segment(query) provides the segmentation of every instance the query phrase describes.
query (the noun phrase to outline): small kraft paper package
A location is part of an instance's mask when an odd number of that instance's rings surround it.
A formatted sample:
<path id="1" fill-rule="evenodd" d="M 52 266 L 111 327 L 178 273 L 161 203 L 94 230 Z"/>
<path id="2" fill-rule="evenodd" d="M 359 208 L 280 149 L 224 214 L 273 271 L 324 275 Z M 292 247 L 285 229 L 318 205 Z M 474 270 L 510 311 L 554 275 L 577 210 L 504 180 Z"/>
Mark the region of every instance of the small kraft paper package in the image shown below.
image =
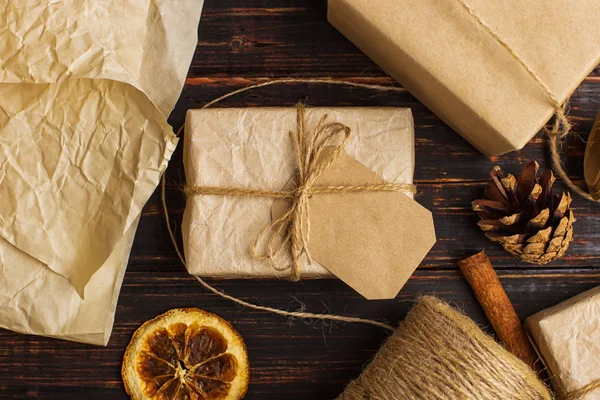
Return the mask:
<path id="1" fill-rule="evenodd" d="M 188 270 L 192 275 L 227 278 L 319 278 L 336 276 L 368 299 L 394 298 L 436 241 L 431 213 L 413 200 L 414 132 L 412 114 L 408 108 L 311 108 L 300 106 L 295 108 L 241 108 L 189 110 L 186 119 L 184 158 L 188 198 L 182 228 Z M 323 168 L 301 185 L 299 158 L 313 161 L 305 163 L 309 174 Z M 256 257 L 255 253 L 269 247 L 282 249 L 274 259 Z M 314 135 L 328 139 L 315 141 L 314 152 L 304 152 Z M 272 198 L 283 190 L 290 195 L 288 199 Z M 295 223 L 298 237 L 293 238 Z"/>
<path id="2" fill-rule="evenodd" d="M 583 400 L 595 400 L 600 399 L 600 336 L 600 286 L 582 293 L 551 308 L 542 311 L 528 318 L 525 322 L 525 326 L 544 363 L 547 367 L 552 383 L 560 398 Z"/>
<path id="3" fill-rule="evenodd" d="M 166 120 L 180 94 L 197 41 L 197 28 L 204 1 L 139 0 L 115 3 L 111 0 L 78 1 L 74 0 L 45 1 L 11 0 L 0 8 L 0 231 L 0 327 L 16 331 L 106 346 L 111 333 L 118 296 L 142 208 L 154 190 L 178 142 Z"/>
<path id="4" fill-rule="evenodd" d="M 486 156 L 492 156 L 520 149 L 540 130 L 557 110 L 548 94 L 532 75 L 537 76 L 559 103 L 563 103 L 600 61 L 600 9 L 596 0 L 565 1 L 561 0 L 528 1 L 512 0 L 497 1 L 477 0 L 376 0 L 329 0 L 328 5 L 328 18 L 331 24 L 436 114 Z M 496 35 L 510 50 L 504 47 L 490 32 Z M 520 58 L 530 71 L 526 70 L 516 57 Z"/>

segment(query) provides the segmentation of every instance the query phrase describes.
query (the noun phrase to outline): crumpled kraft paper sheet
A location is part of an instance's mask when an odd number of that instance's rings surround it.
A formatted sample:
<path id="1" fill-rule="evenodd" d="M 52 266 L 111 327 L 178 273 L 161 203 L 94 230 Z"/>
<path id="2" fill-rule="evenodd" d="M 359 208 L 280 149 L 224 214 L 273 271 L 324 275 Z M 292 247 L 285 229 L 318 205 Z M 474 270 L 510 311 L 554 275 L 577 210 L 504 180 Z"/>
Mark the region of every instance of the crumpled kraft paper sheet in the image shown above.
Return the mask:
<path id="1" fill-rule="evenodd" d="M 291 139 L 288 132 L 296 128 L 296 108 L 264 107 L 253 108 L 240 108 L 191 110 L 187 113 L 184 147 L 184 161 L 187 185 L 228 186 L 280 190 L 288 182 L 296 167 Z M 182 223 L 183 239 L 188 271 L 192 275 L 234 278 L 289 277 L 290 271 L 277 272 L 268 261 L 255 261 L 250 254 L 250 245 L 259 233 L 271 220 L 272 199 L 254 198 L 250 200 L 233 197 L 207 196 L 188 197 Z M 328 114 L 327 122 L 339 122 L 351 128 L 352 134 L 344 151 L 369 168 L 386 181 L 396 183 L 412 183 L 414 172 L 414 125 L 410 109 L 382 107 L 350 107 L 332 108 L 307 108 L 307 128 L 312 129 L 324 114 Z M 300 268 L 301 276 L 307 278 L 332 277 L 331 273 L 316 262 L 309 264 L 302 258 Z"/>
<path id="2" fill-rule="evenodd" d="M 56 273 L 40 262 L 24 253 L 0 238 L 0 273 L 3 277 L 0 281 L 0 326 L 22 333 L 30 333 L 93 344 L 104 345 L 108 342 L 112 329 L 117 302 L 131 247 L 137 226 L 136 220 L 104 265 L 93 276 L 86 288 L 87 295 L 85 301 L 81 299 L 68 280 Z"/>
<path id="3" fill-rule="evenodd" d="M 0 250 L 0 326 L 23 332 L 40 334 L 97 344 L 106 344 L 111 328 L 119 290 L 136 226 L 143 206 L 154 190 L 178 141 L 166 120 L 180 94 L 197 40 L 197 28 L 203 2 L 196 0 L 139 0 L 124 2 L 105 0 L 84 1 L 12 0 L 0 8 L 0 200 Z"/>
<path id="4" fill-rule="evenodd" d="M 596 287 L 527 318 L 524 324 L 534 341 L 547 368 L 554 387 L 560 393 L 568 393 L 581 389 L 587 385 L 600 380 L 600 338 L 600 287 Z M 582 400 L 600 400 L 600 388 L 578 399 Z"/>

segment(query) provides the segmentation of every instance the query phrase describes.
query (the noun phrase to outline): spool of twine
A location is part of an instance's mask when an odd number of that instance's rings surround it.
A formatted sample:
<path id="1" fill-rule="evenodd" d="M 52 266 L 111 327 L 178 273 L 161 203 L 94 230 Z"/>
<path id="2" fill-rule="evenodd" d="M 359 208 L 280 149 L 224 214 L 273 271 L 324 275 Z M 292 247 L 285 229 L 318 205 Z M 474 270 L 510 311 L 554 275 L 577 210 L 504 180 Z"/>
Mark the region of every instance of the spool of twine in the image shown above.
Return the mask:
<path id="1" fill-rule="evenodd" d="M 357 379 L 349 384 L 337 400 L 430 399 L 470 399 L 474 400 L 491 399 L 518 399 L 525 400 L 552 399 L 550 392 L 527 365 L 502 347 L 486 334 L 470 319 L 435 297 L 427 296 L 420 298 L 396 331 L 384 344 L 371 362 Z"/>

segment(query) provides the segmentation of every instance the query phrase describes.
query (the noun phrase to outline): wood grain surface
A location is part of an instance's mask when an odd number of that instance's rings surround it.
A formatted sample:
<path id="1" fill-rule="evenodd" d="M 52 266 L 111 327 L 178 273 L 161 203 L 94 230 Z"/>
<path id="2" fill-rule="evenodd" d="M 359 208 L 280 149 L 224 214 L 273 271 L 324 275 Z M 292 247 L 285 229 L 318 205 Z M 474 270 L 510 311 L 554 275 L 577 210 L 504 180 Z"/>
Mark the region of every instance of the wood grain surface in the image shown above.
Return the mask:
<path id="1" fill-rule="evenodd" d="M 518 173 L 522 165 L 531 158 L 539 161 L 543 169 L 549 168 L 547 146 L 540 134 L 521 151 L 489 160 L 483 157 L 407 92 L 388 93 L 326 85 L 287 84 L 258 90 L 227 100 L 221 106 L 291 106 L 301 99 L 310 105 L 399 106 L 412 108 L 416 124 L 416 181 L 419 190 L 418 201 L 434 213 L 438 242 L 395 301 L 366 301 L 338 280 L 311 280 L 298 283 L 267 280 L 210 280 L 214 285 L 245 300 L 276 307 L 338 313 L 384 320 L 395 324 L 401 320 L 418 294 L 435 294 L 452 302 L 489 330 L 486 319 L 454 262 L 484 248 L 499 271 L 500 278 L 521 319 L 600 284 L 600 206 L 575 197 L 573 207 L 577 219 L 574 242 L 565 257 L 545 267 L 524 264 L 485 239 L 476 226 L 477 218 L 471 211 L 470 202 L 481 195 L 490 170 L 497 163 L 507 172 Z M 374 355 L 387 333 L 367 326 L 286 319 L 240 307 L 204 291 L 177 260 L 162 218 L 157 192 L 144 209 L 118 305 L 114 331 L 108 347 L 104 348 L 0 331 L 0 399 L 126 399 L 120 376 L 121 357 L 133 331 L 143 322 L 173 307 L 193 307 L 204 308 L 229 320 L 246 339 L 252 367 L 251 385 L 246 399 L 333 399 Z M 337 77 L 359 82 L 395 85 L 393 80 L 326 22 L 325 0 L 206 0 L 196 53 L 184 91 L 170 121 L 177 128 L 183 123 L 185 112 L 231 90 L 271 78 L 290 77 Z M 563 149 L 569 172 L 578 182 L 582 180 L 584 142 L 600 107 L 600 68 L 596 69 L 573 95 L 570 109 L 579 135 L 572 135 Z M 176 187 L 183 179 L 180 145 L 168 171 L 168 200 L 173 220 L 179 225 L 185 201 Z"/>

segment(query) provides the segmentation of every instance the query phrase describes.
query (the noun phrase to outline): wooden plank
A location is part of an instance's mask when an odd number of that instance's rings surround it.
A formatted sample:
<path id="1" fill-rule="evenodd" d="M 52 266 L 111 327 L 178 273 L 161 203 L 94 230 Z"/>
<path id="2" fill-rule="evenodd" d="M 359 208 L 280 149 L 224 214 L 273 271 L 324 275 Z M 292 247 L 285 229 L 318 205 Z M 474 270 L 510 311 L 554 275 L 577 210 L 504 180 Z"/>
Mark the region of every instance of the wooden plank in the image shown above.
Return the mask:
<path id="1" fill-rule="evenodd" d="M 2 398 L 103 399 L 126 399 L 120 377 L 121 357 L 132 333 L 145 320 L 174 307 L 196 306 L 214 312 L 231 321 L 244 337 L 247 343 L 252 365 L 251 387 L 247 399 L 271 399 L 332 398 L 341 392 L 346 383 L 358 375 L 362 367 L 375 353 L 386 336 L 385 332 L 369 326 L 349 324 L 324 324 L 318 321 L 287 320 L 266 313 L 243 309 L 206 291 L 177 264 L 154 264 L 146 262 L 141 265 L 132 265 L 127 273 L 117 312 L 115 329 L 108 348 L 96 347 L 13 333 L 0 330 L 0 391 Z M 325 280 L 294 283 L 283 281 L 210 281 L 220 288 L 245 300 L 288 309 L 299 309 L 304 305 L 309 311 L 342 313 L 395 322 L 402 319 L 416 296 L 427 293 L 434 293 L 461 308 L 482 325 L 488 324 L 467 285 L 458 272 L 451 270 L 432 271 L 420 270 L 410 280 L 396 300 L 367 302 L 338 280 Z M 600 284 L 600 269 L 539 269 L 534 270 L 500 270 L 501 280 L 522 318 Z M 133 257 L 139 257 L 141 252 L 136 250 Z"/>
<path id="2" fill-rule="evenodd" d="M 311 106 L 384 106 L 411 107 L 416 121 L 416 179 L 420 192 L 418 200 L 435 213 L 439 241 L 396 300 L 367 302 L 338 280 L 324 280 L 296 283 L 269 280 L 247 281 L 210 281 L 234 296 L 271 306 L 297 310 L 304 305 L 309 311 L 341 313 L 396 322 L 403 318 L 416 295 L 434 293 L 456 304 L 482 325 L 487 323 L 471 292 L 453 264 L 457 259 L 486 247 L 521 318 L 600 284 L 599 207 L 576 197 L 573 208 L 579 220 L 575 226 L 575 239 L 566 257 L 544 268 L 523 264 L 483 237 L 476 226 L 477 219 L 470 210 L 470 201 L 480 196 L 490 168 L 499 163 L 507 172 L 517 173 L 524 162 L 536 158 L 547 169 L 549 165 L 545 140 L 540 134 L 521 151 L 489 160 L 483 157 L 407 92 L 382 93 L 330 85 L 289 84 L 261 89 L 227 100 L 221 106 L 292 106 L 299 100 Z M 197 306 L 216 313 L 231 321 L 247 340 L 252 366 L 252 381 L 247 399 L 333 399 L 375 353 L 387 334 L 370 326 L 327 324 L 317 321 L 288 320 L 236 306 L 203 290 L 177 261 L 165 228 L 156 193 L 144 210 L 118 306 L 114 333 L 107 349 L 0 331 L 0 397 L 10 399 L 126 399 L 120 377 L 121 357 L 133 331 L 145 320 L 173 307 Z M 326 22 L 326 2 L 322 0 L 206 0 L 196 53 L 183 94 L 169 122 L 178 127 L 183 123 L 185 112 L 230 91 L 273 77 L 336 77 L 364 83 L 395 85 L 392 79 Z M 568 172 L 577 180 L 582 180 L 582 158 L 585 140 L 600 105 L 600 66 L 588 77 L 572 98 L 571 111 L 579 136 L 570 137 L 565 148 Z M 168 171 L 169 183 L 168 200 L 178 227 L 185 201 L 174 185 L 184 182 L 180 146 Z"/>
<path id="3" fill-rule="evenodd" d="M 191 72 L 191 76 L 204 77 L 236 77 L 343 76 L 383 76 L 381 69 L 329 24 L 326 17 L 327 12 L 326 1 L 320 0 L 229 0 L 225 1 L 206 1 L 201 24 L 199 30 L 199 43 Z M 598 76 L 598 71 L 593 75 Z"/>
<path id="4" fill-rule="evenodd" d="M 344 86 L 316 84 L 282 84 L 242 93 L 215 106 L 224 107 L 292 106 L 300 100 L 311 106 L 387 106 L 411 108 L 415 121 L 416 153 L 416 166 L 415 177 L 417 181 L 455 182 L 460 181 L 480 181 L 486 179 L 492 167 L 497 164 L 512 173 L 518 173 L 523 164 L 530 160 L 536 160 L 545 168 L 549 168 L 550 164 L 546 140 L 543 134 L 539 134 L 522 150 L 488 160 L 407 92 L 381 92 Z M 583 155 L 587 139 L 600 105 L 591 99 L 600 99 L 600 81 L 591 80 L 583 83 L 573 96 L 571 102 L 571 114 L 575 124 L 575 133 L 569 137 L 563 151 L 567 170 L 573 180 L 583 181 Z M 182 97 L 169 122 L 178 129 L 183 123 L 186 110 L 193 108 L 199 108 L 211 100 L 237 89 L 265 81 L 267 79 L 217 78 L 192 78 L 184 90 Z M 373 84 L 397 85 L 387 77 L 378 78 L 349 77 L 344 79 L 354 82 Z"/>

